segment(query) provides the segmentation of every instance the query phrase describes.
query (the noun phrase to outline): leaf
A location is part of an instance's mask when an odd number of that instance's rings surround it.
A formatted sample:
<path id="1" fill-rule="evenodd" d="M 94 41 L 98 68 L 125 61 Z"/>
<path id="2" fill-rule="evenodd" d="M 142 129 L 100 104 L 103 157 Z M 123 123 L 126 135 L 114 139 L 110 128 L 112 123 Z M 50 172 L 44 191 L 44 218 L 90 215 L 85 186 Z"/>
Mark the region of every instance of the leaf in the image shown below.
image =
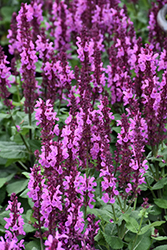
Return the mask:
<path id="1" fill-rule="evenodd" d="M 133 250 L 146 250 L 150 249 L 151 244 L 152 246 L 152 241 L 150 237 L 151 231 L 148 231 L 146 234 L 138 236 L 137 240 L 134 247 L 133 246 Z M 132 249 L 132 245 L 134 241 L 134 238 L 130 243 L 128 247 L 130 247 L 127 249 Z"/>
<path id="2" fill-rule="evenodd" d="M 9 211 L 5 211 L 1 213 L 0 214 L 0 224 L 3 226 L 5 226 L 7 222 L 3 219 L 6 217 L 9 218 L 9 215 L 10 211 L 8 210 Z"/>
<path id="3" fill-rule="evenodd" d="M 126 222 L 126 226 L 128 230 L 129 229 L 131 232 L 136 233 L 138 232 L 139 226 L 138 222 L 132 217 L 131 217 L 127 214 L 123 214 L 122 217 Z"/>
<path id="4" fill-rule="evenodd" d="M 41 148 L 41 141 L 37 140 L 33 139 L 35 140 L 29 140 L 29 144 L 32 151 L 33 152 L 38 149 L 39 151 Z"/>
<path id="5" fill-rule="evenodd" d="M 157 237 L 152 237 L 150 238 L 154 239 L 158 241 L 167 240 L 167 236 L 159 236 Z"/>
<path id="6" fill-rule="evenodd" d="M 9 114 L 0 113 L 0 119 L 9 118 L 12 116 Z"/>
<path id="7" fill-rule="evenodd" d="M 32 250 L 34 248 L 37 250 L 38 250 L 42 249 L 40 248 L 40 244 L 36 241 L 30 241 L 27 245 L 26 243 L 25 250 Z"/>
<path id="8" fill-rule="evenodd" d="M 29 190 L 28 188 L 24 190 L 19 196 L 22 198 L 28 198 L 27 192 L 28 194 Z"/>
<path id="9" fill-rule="evenodd" d="M 7 188 L 6 188 L 9 195 L 9 197 L 12 193 L 16 193 L 17 194 L 24 190 L 27 186 L 29 181 L 30 180 L 25 179 L 21 179 L 19 180 L 14 182 L 7 185 Z"/>
<path id="10" fill-rule="evenodd" d="M 42 72 L 41 67 L 42 69 L 42 61 L 39 61 L 39 60 L 35 63 L 36 67 L 36 72 L 42 73 L 40 72 Z"/>
<path id="11" fill-rule="evenodd" d="M 159 246 L 155 248 L 153 249 L 155 250 L 166 250 L 167 249 L 167 245 L 166 244 L 164 245 Z"/>
<path id="12" fill-rule="evenodd" d="M 109 245 L 111 247 L 113 248 L 111 249 L 119 249 L 123 247 L 123 243 L 121 239 L 115 236 L 110 236 L 106 234 L 103 232 L 102 233 L 106 241 Z"/>
<path id="13" fill-rule="evenodd" d="M 165 209 L 167 209 L 167 200 L 166 199 L 162 199 L 160 198 L 158 199 L 154 199 L 155 204 L 159 207 Z"/>
<path id="14" fill-rule="evenodd" d="M 163 178 L 159 180 L 152 188 L 152 190 L 156 190 L 161 189 L 167 184 L 167 178 Z"/>
<path id="15" fill-rule="evenodd" d="M 7 141 L 1 141 L 0 144 L 0 157 L 8 159 L 20 159 L 25 158 L 27 153 L 29 153 L 26 151 L 26 147 L 23 145 L 16 144 L 15 142 Z"/>
<path id="16" fill-rule="evenodd" d="M 115 120 L 118 121 L 116 120 L 121 120 L 121 115 L 119 114 L 114 114 Z"/>
<path id="17" fill-rule="evenodd" d="M 25 233 L 28 233 L 36 231 L 36 230 L 33 226 L 28 223 L 24 222 L 23 228 Z"/>
<path id="18" fill-rule="evenodd" d="M 13 173 L 14 174 L 10 174 L 10 175 L 6 177 L 0 178 L 0 188 L 7 182 L 11 180 L 15 174 Z"/>
<path id="19" fill-rule="evenodd" d="M 112 130 L 116 132 L 116 133 L 120 133 L 121 129 L 120 125 L 119 127 L 112 127 Z"/>
<path id="20" fill-rule="evenodd" d="M 4 185 L 1 189 L 0 187 L 0 204 L 2 204 L 5 198 L 6 194 L 6 188 Z M 0 209 L 1 209 L 1 208 L 0 207 Z"/>
<path id="21" fill-rule="evenodd" d="M 144 226 L 140 231 L 138 235 L 141 235 L 145 233 L 152 227 L 160 226 L 166 222 L 164 221 L 154 221 L 156 222 L 152 223 L 149 225 Z"/>
<path id="22" fill-rule="evenodd" d="M 22 176 L 23 175 L 28 179 L 30 179 L 30 173 L 28 172 L 22 172 Z"/>

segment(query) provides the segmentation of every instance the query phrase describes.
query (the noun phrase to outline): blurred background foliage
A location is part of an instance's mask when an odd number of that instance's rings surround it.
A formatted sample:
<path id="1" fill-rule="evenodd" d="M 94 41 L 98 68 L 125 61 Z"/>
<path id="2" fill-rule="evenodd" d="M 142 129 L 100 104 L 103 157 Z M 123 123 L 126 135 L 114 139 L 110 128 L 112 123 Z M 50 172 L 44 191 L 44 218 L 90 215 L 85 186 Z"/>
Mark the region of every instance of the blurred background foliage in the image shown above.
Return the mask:
<path id="1" fill-rule="evenodd" d="M 148 27 L 147 29 L 148 23 L 148 17 L 149 11 L 151 7 L 151 3 L 155 1 L 147 0 L 121 0 L 120 6 L 122 7 L 125 4 L 127 8 L 127 12 L 133 23 L 137 34 L 137 36 L 141 36 L 143 39 L 143 44 L 147 42 L 148 42 Z M 25 2 L 29 4 L 31 0 L 28 1 L 24 0 L 0 0 L 0 45 L 5 47 L 8 43 L 7 34 L 8 34 L 8 30 L 10 27 L 10 23 L 13 11 L 14 12 L 18 12 L 19 9 L 22 2 Z"/>
<path id="2" fill-rule="evenodd" d="M 8 33 L 8 29 L 10 28 L 10 24 L 13 11 L 14 12 L 18 12 L 18 11 L 20 8 L 21 3 L 24 2 L 30 3 L 30 1 L 20 0 L 0 0 L 0 45 L 3 46 L 7 45 L 8 43 L 8 41 L 7 37 L 6 37 Z"/>

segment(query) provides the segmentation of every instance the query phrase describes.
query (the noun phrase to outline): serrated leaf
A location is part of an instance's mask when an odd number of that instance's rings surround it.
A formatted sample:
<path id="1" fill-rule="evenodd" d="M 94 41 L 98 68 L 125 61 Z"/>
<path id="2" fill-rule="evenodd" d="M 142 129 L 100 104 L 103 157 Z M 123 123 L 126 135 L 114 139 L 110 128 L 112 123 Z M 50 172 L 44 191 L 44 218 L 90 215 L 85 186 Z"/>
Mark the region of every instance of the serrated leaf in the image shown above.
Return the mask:
<path id="1" fill-rule="evenodd" d="M 28 184 L 29 180 L 25 179 L 21 179 L 21 180 L 16 181 L 12 183 L 8 184 L 6 188 L 9 195 L 9 197 L 12 193 L 16 193 L 17 194 L 24 190 Z"/>
<path id="2" fill-rule="evenodd" d="M 106 234 L 103 232 L 102 233 L 106 241 L 111 248 L 112 246 L 112 249 L 119 249 L 123 247 L 123 243 L 121 239 L 115 236 L 110 236 Z"/>
<path id="3" fill-rule="evenodd" d="M 167 209 L 167 200 L 166 199 L 162 199 L 160 198 L 158 199 L 154 199 L 155 204 L 159 207 L 165 209 Z"/>

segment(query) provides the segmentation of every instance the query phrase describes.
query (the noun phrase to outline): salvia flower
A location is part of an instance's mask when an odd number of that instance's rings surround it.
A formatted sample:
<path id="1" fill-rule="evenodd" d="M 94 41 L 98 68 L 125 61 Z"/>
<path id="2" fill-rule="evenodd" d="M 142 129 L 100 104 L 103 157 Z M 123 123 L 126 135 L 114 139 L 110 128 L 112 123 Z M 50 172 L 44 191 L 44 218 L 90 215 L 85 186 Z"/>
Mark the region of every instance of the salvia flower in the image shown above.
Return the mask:
<path id="1" fill-rule="evenodd" d="M 21 203 L 19 202 L 15 193 L 14 192 L 11 196 L 11 201 L 7 202 L 9 203 L 6 209 L 10 211 L 9 218 L 4 218 L 4 220 L 8 223 L 5 225 L 6 231 L 5 238 L 6 240 L 5 247 L 9 247 L 8 248 L 4 248 L 5 250 L 7 249 L 11 249 L 17 250 L 24 249 L 24 245 L 23 244 L 24 240 L 21 240 L 19 243 L 17 237 L 20 235 L 25 235 L 25 233 L 23 229 L 24 222 L 21 216 L 21 215 L 23 212 L 23 208 L 21 208 Z M 3 241 L 4 244 L 3 239 L 1 243 L 0 241 L 0 245 Z"/>
<path id="2" fill-rule="evenodd" d="M 7 56 L 5 56 L 3 50 L 1 46 L 0 48 L 0 97 L 4 100 L 4 104 L 9 108 L 13 108 L 12 101 L 7 98 L 10 96 L 10 93 L 8 89 L 6 88 L 9 87 L 10 89 L 12 83 L 14 79 L 13 80 L 9 80 L 10 75 L 11 77 L 10 68 L 6 65 L 10 63 L 6 60 L 7 58 Z"/>

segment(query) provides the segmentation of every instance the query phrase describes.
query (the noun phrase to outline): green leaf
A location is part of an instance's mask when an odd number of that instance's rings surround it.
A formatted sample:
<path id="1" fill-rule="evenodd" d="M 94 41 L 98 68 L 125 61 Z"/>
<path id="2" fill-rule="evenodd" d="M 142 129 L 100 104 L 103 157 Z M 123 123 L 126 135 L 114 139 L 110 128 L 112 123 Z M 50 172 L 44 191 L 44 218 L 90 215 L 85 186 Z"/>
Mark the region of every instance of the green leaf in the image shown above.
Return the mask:
<path id="1" fill-rule="evenodd" d="M 28 198 L 27 192 L 28 194 L 29 190 L 28 188 L 24 190 L 19 196 L 22 198 Z"/>
<path id="2" fill-rule="evenodd" d="M 0 188 L 0 204 L 2 204 L 5 198 L 6 194 L 6 187 L 4 186 Z M 1 208 L 0 207 L 0 209 L 1 209 Z"/>
<path id="3" fill-rule="evenodd" d="M 24 222 L 23 228 L 25 233 L 28 233 L 36 231 L 36 230 L 31 224 Z"/>
<path id="4" fill-rule="evenodd" d="M 160 198 L 158 199 L 154 199 L 155 204 L 159 207 L 165 209 L 167 209 L 167 200 L 166 199 L 162 199 Z"/>
<path id="5" fill-rule="evenodd" d="M 156 190 L 161 189 L 167 184 L 167 178 L 163 178 L 159 180 L 152 188 L 152 190 Z"/>
<path id="6" fill-rule="evenodd" d="M 114 114 L 115 120 L 121 120 L 121 115 L 119 114 Z"/>
<path id="7" fill-rule="evenodd" d="M 41 141 L 37 140 L 29 140 L 28 142 L 32 151 L 33 152 L 38 149 L 39 151 L 41 148 Z"/>
<path id="8" fill-rule="evenodd" d="M 109 245 L 111 247 L 113 248 L 111 249 L 119 249 L 123 247 L 123 243 L 121 239 L 115 236 L 110 236 L 106 234 L 103 232 L 102 233 L 106 241 Z"/>
<path id="9" fill-rule="evenodd" d="M 42 65 L 42 61 L 39 61 L 39 60 L 35 63 L 36 67 L 36 72 L 42 73 L 41 72 L 43 71 L 41 69 Z"/>
<path id="10" fill-rule="evenodd" d="M 0 119 L 9 118 L 12 116 L 9 114 L 0 113 Z"/>
<path id="11" fill-rule="evenodd" d="M 26 243 L 25 250 L 32 250 L 34 247 L 36 250 L 40 250 L 41 249 L 40 246 L 39 242 L 35 241 L 30 241 L 27 245 Z"/>
<path id="12" fill-rule="evenodd" d="M 112 127 L 112 130 L 116 132 L 116 133 L 120 133 L 121 129 L 120 125 L 119 127 Z"/>
<path id="13" fill-rule="evenodd" d="M 146 234 L 138 236 L 137 240 L 133 249 L 134 250 L 146 250 L 150 249 L 150 247 L 152 244 L 152 240 L 150 236 L 151 232 L 151 230 L 149 230 Z M 134 241 L 134 237 L 133 240 L 130 242 L 128 247 L 130 247 L 127 249 L 132 249 L 132 245 Z"/>
<path id="14" fill-rule="evenodd" d="M 138 232 L 139 226 L 138 222 L 132 217 L 131 216 L 127 214 L 123 214 L 122 217 L 126 222 L 126 226 L 128 230 L 129 229 L 131 232 L 136 233 Z"/>
<path id="15" fill-rule="evenodd" d="M 7 141 L 1 141 L 0 144 L 0 157 L 8 159 L 18 159 L 25 158 L 27 153 L 29 153 L 26 151 L 26 147 L 23 145 L 16 144 L 15 142 Z"/>
<path id="16" fill-rule="evenodd" d="M 9 211 L 5 211 L 1 213 L 0 214 L 0 224 L 3 226 L 5 226 L 7 222 L 3 219 L 6 217 L 9 218 L 9 215 L 10 211 L 8 210 Z"/>
<path id="17" fill-rule="evenodd" d="M 0 178 L 0 188 L 6 183 L 12 179 L 15 174 L 13 173 L 14 174 L 10 174 L 10 175 L 6 177 Z"/>
<path id="18" fill-rule="evenodd" d="M 151 237 L 151 238 L 156 240 L 159 241 L 167 240 L 167 236 L 159 236 L 157 237 Z"/>
<path id="19" fill-rule="evenodd" d="M 16 193 L 17 194 L 24 190 L 26 188 L 29 181 L 30 180 L 25 179 L 21 179 L 19 180 L 14 182 L 7 185 L 7 188 L 6 188 L 9 195 L 9 197 L 12 193 Z"/>
<path id="20" fill-rule="evenodd" d="M 30 179 L 30 173 L 28 172 L 22 172 L 22 176 L 23 175 L 28 179 Z"/>
<path id="21" fill-rule="evenodd" d="M 167 249 L 167 245 L 166 244 L 164 245 L 159 246 L 155 248 L 153 249 L 155 250 L 166 250 Z"/>
<path id="22" fill-rule="evenodd" d="M 150 228 L 158 226 L 160 226 L 166 222 L 164 221 L 154 221 L 156 222 L 152 223 L 149 225 L 144 226 L 140 231 L 138 235 L 141 235 L 147 232 Z"/>

